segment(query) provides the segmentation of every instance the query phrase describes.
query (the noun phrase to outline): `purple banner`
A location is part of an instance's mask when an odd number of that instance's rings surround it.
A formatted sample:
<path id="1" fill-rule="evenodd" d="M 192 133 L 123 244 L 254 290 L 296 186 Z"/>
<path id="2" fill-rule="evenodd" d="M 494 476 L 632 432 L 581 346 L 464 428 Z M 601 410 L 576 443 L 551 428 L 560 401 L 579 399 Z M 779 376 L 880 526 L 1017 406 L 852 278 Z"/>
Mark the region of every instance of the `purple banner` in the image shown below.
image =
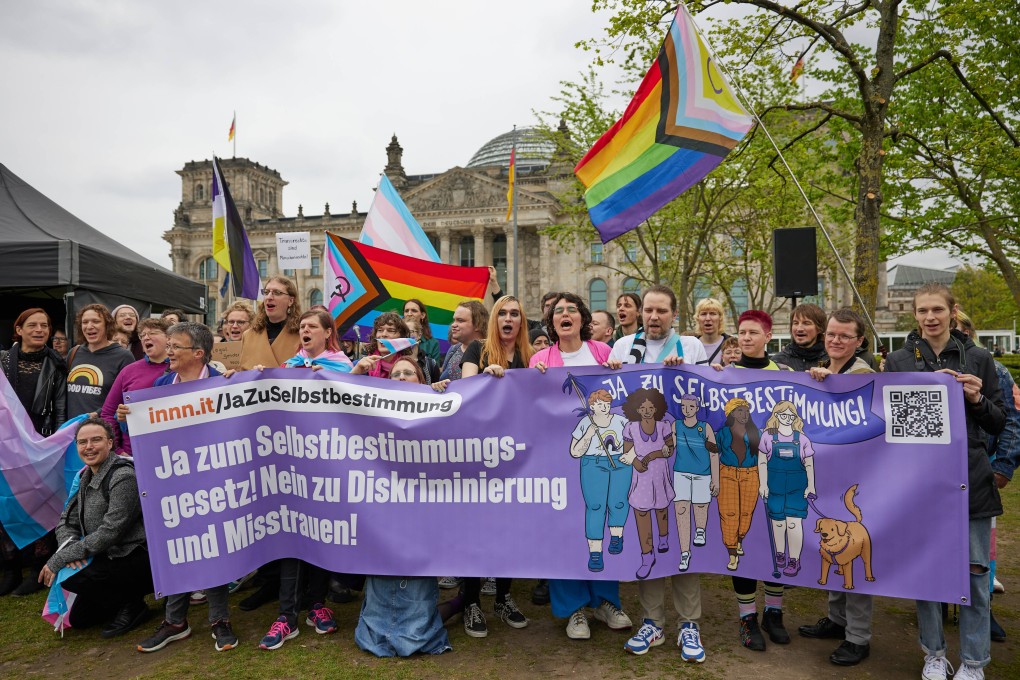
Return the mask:
<path id="1" fill-rule="evenodd" d="M 683 571 L 732 574 L 796 585 L 917 599 L 968 602 L 966 431 L 961 388 L 947 376 L 929 373 L 831 376 L 819 383 L 804 374 L 748 370 L 641 366 L 613 372 L 601 367 L 510 371 L 500 380 L 487 375 L 457 381 L 442 395 L 425 386 L 299 369 L 274 369 L 132 392 L 129 422 L 156 590 L 166 595 L 225 583 L 273 559 L 294 556 L 335 571 L 412 576 L 450 575 L 634 580 L 666 576 Z"/>

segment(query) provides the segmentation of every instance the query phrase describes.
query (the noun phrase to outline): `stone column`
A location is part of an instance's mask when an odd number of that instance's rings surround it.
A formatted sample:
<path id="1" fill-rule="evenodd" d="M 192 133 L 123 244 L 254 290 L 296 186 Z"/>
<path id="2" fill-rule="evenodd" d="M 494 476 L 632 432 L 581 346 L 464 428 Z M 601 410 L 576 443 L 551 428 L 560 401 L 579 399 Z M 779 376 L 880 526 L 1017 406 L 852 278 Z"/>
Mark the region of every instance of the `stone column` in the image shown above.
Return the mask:
<path id="1" fill-rule="evenodd" d="M 471 231 L 474 242 L 474 262 L 475 266 L 485 266 L 489 263 L 484 260 L 485 250 L 485 232 L 484 227 L 474 226 Z"/>
<path id="2" fill-rule="evenodd" d="M 440 258 L 443 263 L 450 264 L 452 263 L 450 257 L 450 235 L 448 231 L 444 231 L 440 233 Z"/>

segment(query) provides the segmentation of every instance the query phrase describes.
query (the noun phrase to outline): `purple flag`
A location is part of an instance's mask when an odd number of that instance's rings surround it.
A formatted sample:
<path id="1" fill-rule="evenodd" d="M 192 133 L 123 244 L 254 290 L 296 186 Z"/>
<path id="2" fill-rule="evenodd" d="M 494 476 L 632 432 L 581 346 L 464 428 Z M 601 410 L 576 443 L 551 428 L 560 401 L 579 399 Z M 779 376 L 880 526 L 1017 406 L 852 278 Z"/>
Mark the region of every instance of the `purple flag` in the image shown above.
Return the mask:
<path id="1" fill-rule="evenodd" d="M 444 394 L 419 385 L 295 369 L 274 369 L 132 392 L 130 426 L 156 590 L 165 594 L 207 588 L 274 559 L 293 555 L 330 569 L 376 574 L 422 576 L 447 574 L 626 580 L 660 577 L 684 571 L 732 574 L 793 585 L 910 598 L 960 602 L 968 595 L 966 430 L 961 387 L 946 376 L 926 373 L 831 376 L 820 384 L 801 374 L 747 370 L 718 372 L 701 367 L 634 366 L 614 372 L 600 368 L 509 371 L 502 380 L 486 375 L 455 381 Z M 677 513 L 692 504 L 708 511 Z"/>

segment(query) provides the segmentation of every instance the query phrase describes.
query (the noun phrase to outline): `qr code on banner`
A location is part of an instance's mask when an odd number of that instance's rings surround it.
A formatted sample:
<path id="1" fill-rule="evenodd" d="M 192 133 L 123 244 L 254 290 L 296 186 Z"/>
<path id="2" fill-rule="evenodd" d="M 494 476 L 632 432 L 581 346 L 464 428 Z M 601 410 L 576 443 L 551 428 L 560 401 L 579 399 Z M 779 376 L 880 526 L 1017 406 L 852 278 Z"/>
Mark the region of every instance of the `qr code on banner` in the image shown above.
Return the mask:
<path id="1" fill-rule="evenodd" d="M 899 385 L 890 386 L 883 386 L 884 405 L 886 428 L 885 438 L 887 443 L 928 444 L 946 444 L 950 442 L 948 401 L 946 387 L 942 385 L 915 386 Z"/>

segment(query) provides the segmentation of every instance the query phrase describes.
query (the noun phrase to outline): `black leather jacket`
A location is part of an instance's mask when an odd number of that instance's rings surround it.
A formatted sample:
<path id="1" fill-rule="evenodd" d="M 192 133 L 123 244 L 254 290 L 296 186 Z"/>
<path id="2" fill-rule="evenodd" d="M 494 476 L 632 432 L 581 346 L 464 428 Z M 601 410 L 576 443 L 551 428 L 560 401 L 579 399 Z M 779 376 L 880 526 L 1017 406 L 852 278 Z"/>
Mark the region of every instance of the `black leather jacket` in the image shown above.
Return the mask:
<path id="1" fill-rule="evenodd" d="M 67 420 L 67 368 L 63 359 L 53 349 L 46 347 L 46 354 L 38 380 L 30 412 L 36 421 L 42 419 L 38 432 L 44 436 L 49 436 Z M 0 364 L 9 381 L 14 385 L 18 361 L 20 343 L 15 343 L 9 351 L 0 352 Z"/>

